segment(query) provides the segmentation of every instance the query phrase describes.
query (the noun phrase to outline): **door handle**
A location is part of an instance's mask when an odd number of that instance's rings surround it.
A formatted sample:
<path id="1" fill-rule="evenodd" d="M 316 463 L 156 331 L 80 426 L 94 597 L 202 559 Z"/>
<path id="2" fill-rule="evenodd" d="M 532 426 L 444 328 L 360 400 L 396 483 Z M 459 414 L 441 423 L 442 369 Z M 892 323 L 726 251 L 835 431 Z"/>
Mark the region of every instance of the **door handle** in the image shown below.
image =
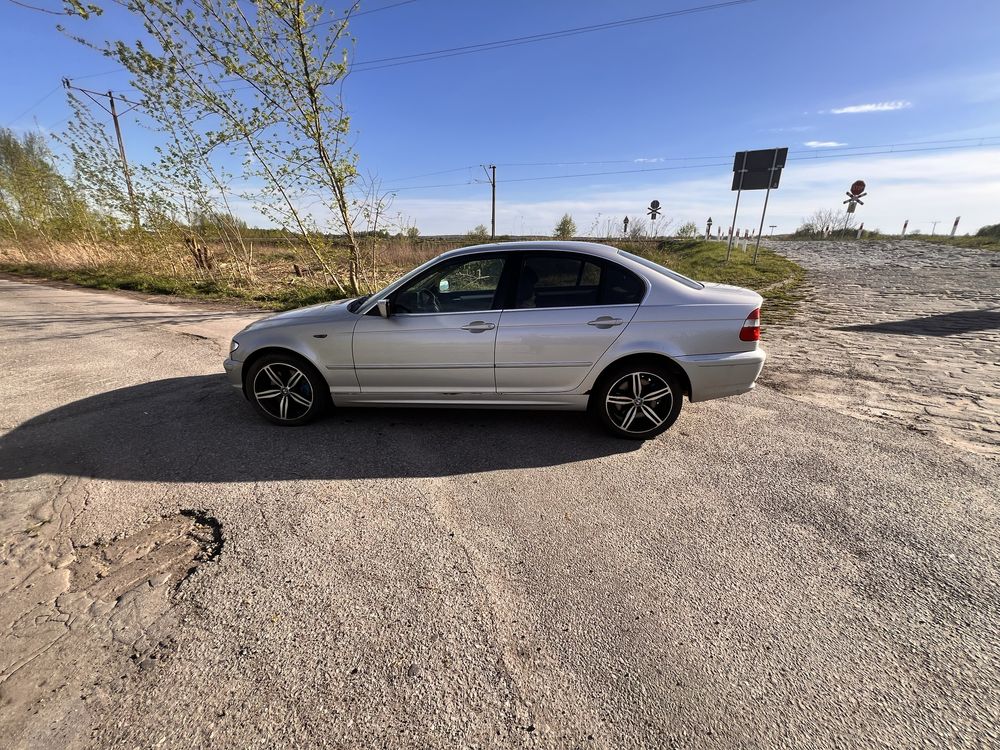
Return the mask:
<path id="1" fill-rule="evenodd" d="M 484 332 L 495 328 L 495 324 L 483 321 L 474 321 L 462 327 L 463 330 L 475 333 Z"/>
<path id="2" fill-rule="evenodd" d="M 588 322 L 587 325 L 603 329 L 612 327 L 622 325 L 624 321 L 618 318 L 614 318 L 610 316 L 601 316 L 594 320 Z"/>

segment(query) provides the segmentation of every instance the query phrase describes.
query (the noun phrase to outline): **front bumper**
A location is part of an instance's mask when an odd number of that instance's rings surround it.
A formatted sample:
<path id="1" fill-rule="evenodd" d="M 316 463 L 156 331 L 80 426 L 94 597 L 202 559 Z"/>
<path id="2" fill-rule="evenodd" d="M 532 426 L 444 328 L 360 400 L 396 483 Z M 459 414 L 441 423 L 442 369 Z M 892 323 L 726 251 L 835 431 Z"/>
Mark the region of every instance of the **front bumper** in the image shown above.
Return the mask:
<path id="1" fill-rule="evenodd" d="M 243 363 L 227 357 L 223 364 L 230 385 L 243 391 L 242 372 Z"/>
<path id="2" fill-rule="evenodd" d="M 691 402 L 702 401 L 744 393 L 753 389 L 766 359 L 766 352 L 759 348 L 754 350 L 745 352 L 677 357 L 677 361 L 685 370 L 691 384 Z"/>

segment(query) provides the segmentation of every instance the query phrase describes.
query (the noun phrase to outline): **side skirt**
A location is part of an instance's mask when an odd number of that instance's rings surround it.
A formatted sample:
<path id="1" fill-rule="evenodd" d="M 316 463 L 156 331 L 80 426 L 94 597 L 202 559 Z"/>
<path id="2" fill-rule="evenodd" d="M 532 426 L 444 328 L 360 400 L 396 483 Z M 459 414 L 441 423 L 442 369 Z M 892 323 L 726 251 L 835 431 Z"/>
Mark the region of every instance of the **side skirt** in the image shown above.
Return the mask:
<path id="1" fill-rule="evenodd" d="M 589 399 L 589 395 L 543 394 L 481 394 L 453 393 L 433 394 L 353 393 L 349 394 L 332 394 L 336 407 L 401 407 L 530 409 L 586 411 Z"/>

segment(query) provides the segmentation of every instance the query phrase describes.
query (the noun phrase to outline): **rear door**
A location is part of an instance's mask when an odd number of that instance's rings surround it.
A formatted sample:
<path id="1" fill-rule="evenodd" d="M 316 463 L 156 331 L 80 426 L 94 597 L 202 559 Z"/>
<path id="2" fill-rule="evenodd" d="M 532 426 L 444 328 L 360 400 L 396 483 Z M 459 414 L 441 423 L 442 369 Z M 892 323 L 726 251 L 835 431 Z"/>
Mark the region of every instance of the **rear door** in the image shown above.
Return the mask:
<path id="1" fill-rule="evenodd" d="M 646 291 L 646 282 L 622 266 L 595 256 L 550 251 L 528 252 L 512 257 L 510 262 L 520 262 L 517 278 L 501 316 L 496 341 L 496 384 L 498 393 L 528 393 L 567 392 L 577 388 L 594 365 L 620 335 L 635 313 Z"/>

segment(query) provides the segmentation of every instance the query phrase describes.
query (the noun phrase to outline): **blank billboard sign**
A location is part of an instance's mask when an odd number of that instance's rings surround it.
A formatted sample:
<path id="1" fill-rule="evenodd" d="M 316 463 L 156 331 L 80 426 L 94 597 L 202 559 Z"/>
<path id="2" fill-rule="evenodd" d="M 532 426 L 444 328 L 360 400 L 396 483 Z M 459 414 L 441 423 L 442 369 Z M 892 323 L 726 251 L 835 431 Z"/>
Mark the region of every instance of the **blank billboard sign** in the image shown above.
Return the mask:
<path id="1" fill-rule="evenodd" d="M 732 190 L 748 190 L 775 189 L 779 186 L 781 171 L 784 167 L 787 159 L 788 148 L 736 152 L 734 160 L 734 170 Z"/>

